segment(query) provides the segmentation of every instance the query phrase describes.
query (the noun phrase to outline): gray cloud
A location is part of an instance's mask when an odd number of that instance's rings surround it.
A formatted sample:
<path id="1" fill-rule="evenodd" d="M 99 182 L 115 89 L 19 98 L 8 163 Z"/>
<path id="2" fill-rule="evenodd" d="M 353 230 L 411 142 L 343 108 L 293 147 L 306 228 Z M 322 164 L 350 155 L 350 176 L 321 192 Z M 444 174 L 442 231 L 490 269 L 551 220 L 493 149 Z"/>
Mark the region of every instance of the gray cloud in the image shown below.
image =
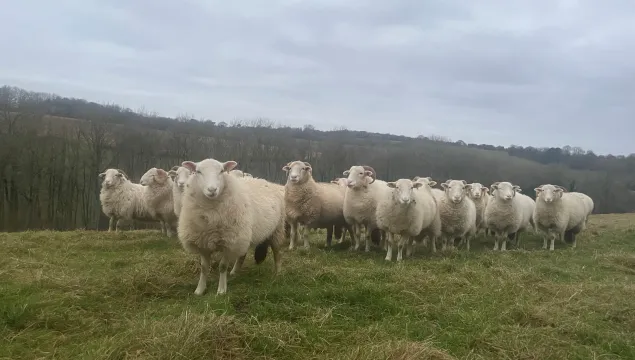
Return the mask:
<path id="1" fill-rule="evenodd" d="M 593 1 L 589 0 L 534 0 L 470 2 L 455 0 L 396 0 L 391 2 L 375 0 L 272 0 L 266 4 L 253 0 L 232 1 L 202 0 L 140 2 L 93 0 L 61 0 L 53 3 L 25 0 L 4 6 L 0 21 L 13 35 L 0 38 L 3 54 L 0 58 L 0 82 L 36 90 L 154 110 L 170 117 L 184 112 L 224 122 L 236 118 L 265 117 L 291 125 L 313 124 L 323 129 L 344 125 L 348 128 L 409 135 L 436 134 L 468 142 L 531 146 L 579 146 L 601 153 L 627 154 L 635 151 L 631 144 L 635 111 L 635 64 L 632 60 L 635 31 L 632 25 L 635 3 L 624 0 Z"/>

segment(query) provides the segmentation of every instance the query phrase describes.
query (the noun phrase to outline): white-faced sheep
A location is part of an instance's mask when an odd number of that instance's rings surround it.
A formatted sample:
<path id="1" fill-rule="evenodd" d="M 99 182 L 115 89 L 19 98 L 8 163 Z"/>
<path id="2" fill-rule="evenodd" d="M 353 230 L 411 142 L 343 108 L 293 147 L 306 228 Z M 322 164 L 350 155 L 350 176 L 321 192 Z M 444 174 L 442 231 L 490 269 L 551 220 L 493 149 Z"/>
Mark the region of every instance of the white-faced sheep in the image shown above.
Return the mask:
<path id="1" fill-rule="evenodd" d="M 422 183 L 413 181 L 409 179 L 400 179 L 394 182 L 387 182 L 386 186 L 392 191 L 382 192 L 383 196 L 377 204 L 376 219 L 378 228 L 385 231 L 387 235 L 387 254 L 385 260 L 390 261 L 392 257 L 392 246 L 395 242 L 395 235 L 399 235 L 397 261 L 403 261 L 403 245 L 410 247 L 414 239 L 421 236 L 423 232 L 431 231 L 432 233 L 439 234 L 441 224 L 438 216 L 436 202 L 428 188 Z"/>
<path id="2" fill-rule="evenodd" d="M 576 244 L 575 236 L 585 228 L 587 219 L 590 212 L 588 200 L 576 193 L 568 193 L 566 189 L 558 185 L 546 184 L 534 189 L 536 192 L 536 205 L 533 214 L 533 219 L 534 225 L 537 231 L 543 234 L 543 249 L 546 249 L 548 241 L 550 240 L 550 250 L 554 250 L 554 245 L 555 239 L 566 240 L 565 237 L 569 236 L 574 248 Z"/>
<path id="3" fill-rule="evenodd" d="M 495 182 L 490 186 L 492 196 L 489 200 L 485 212 L 485 220 L 487 228 L 492 232 L 495 238 L 494 250 L 499 250 L 499 241 L 502 242 L 500 247 L 501 251 L 505 251 L 507 241 L 516 238 L 516 243 L 518 246 L 518 237 L 519 233 L 532 227 L 531 215 L 534 210 L 535 202 L 527 196 L 520 193 L 522 188 L 509 182 Z"/>
<path id="4" fill-rule="evenodd" d="M 201 263 L 201 271 L 198 285 L 194 294 L 201 295 L 206 290 L 211 257 L 213 253 L 221 253 L 219 268 L 220 273 L 217 294 L 224 294 L 227 290 L 227 267 L 234 261 L 234 272 L 239 268 L 250 246 L 255 245 L 255 259 L 258 264 L 264 261 L 269 245 L 273 250 L 276 275 L 280 269 L 280 256 L 279 245 L 284 239 L 284 201 L 281 193 L 264 180 L 257 179 L 247 182 L 228 173 L 238 165 L 235 161 L 220 162 L 213 159 L 206 159 L 197 163 L 186 161 L 181 164 L 193 173 L 188 180 L 183 199 L 181 214 L 178 224 L 178 238 L 187 251 L 200 255 Z"/>
<path id="5" fill-rule="evenodd" d="M 353 228 L 352 238 L 355 240 L 355 244 L 351 246 L 351 250 L 358 250 L 361 242 L 362 228 L 366 229 L 365 249 L 366 253 L 370 251 L 371 234 L 375 232 L 376 237 L 379 235 L 376 222 L 376 210 L 378 201 L 384 197 L 384 193 L 389 191 L 385 181 L 377 180 L 375 172 L 373 168 L 369 166 L 353 166 L 348 170 L 344 171 L 342 175 L 349 176 L 346 180 L 346 189 L 343 207 L 343 213 L 347 223 Z"/>
<path id="6" fill-rule="evenodd" d="M 166 171 L 162 169 L 154 167 L 146 171 L 140 180 L 140 184 L 144 187 L 144 201 L 152 217 L 159 220 L 161 224 L 163 233 L 170 237 L 175 233 L 177 222 L 177 217 L 174 211 L 173 192 L 173 182 Z"/>
<path id="7" fill-rule="evenodd" d="M 133 220 L 148 221 L 156 221 L 151 215 L 145 202 L 143 196 L 145 187 L 139 184 L 132 183 L 126 174 L 121 170 L 111 168 L 99 174 L 102 184 L 99 196 L 102 210 L 106 216 L 110 218 L 108 231 L 120 231 L 121 220 L 132 222 Z"/>
<path id="8" fill-rule="evenodd" d="M 291 233 L 289 249 L 293 249 L 298 236 L 298 223 L 308 228 L 327 228 L 327 246 L 331 246 L 333 228 L 338 226 L 347 228 L 350 233 L 351 229 L 343 217 L 343 205 L 345 188 L 331 183 L 315 182 L 312 176 L 312 167 L 308 162 L 292 161 L 281 169 L 287 173 L 287 181 L 285 187 L 285 208 L 288 221 L 291 227 Z M 304 237 L 304 248 L 309 249 L 308 237 Z"/>
<path id="9" fill-rule="evenodd" d="M 471 238 L 476 234 L 476 207 L 473 201 L 467 195 L 469 186 L 465 180 L 454 180 L 450 179 L 440 185 L 445 189 L 442 196 L 437 195 L 437 200 L 442 227 L 442 249 L 453 248 L 455 239 L 459 238 L 461 242 L 466 242 L 466 247 L 469 252 Z"/>
<path id="10" fill-rule="evenodd" d="M 444 191 L 434 187 L 438 183 L 430 177 L 423 177 L 415 176 L 413 179 L 414 182 L 418 182 L 423 184 L 430 192 L 434 199 L 437 204 L 437 214 L 440 220 L 440 216 L 438 210 L 438 199 L 444 196 Z M 423 236 L 423 245 L 424 247 L 428 245 L 428 241 L 430 241 L 431 247 L 432 252 L 436 252 L 436 239 L 441 237 L 440 233 L 433 236 L 431 232 L 430 235 Z M 441 226 L 439 226 L 439 233 L 441 230 Z M 415 242 L 413 242 L 414 247 Z"/>
<path id="11" fill-rule="evenodd" d="M 489 188 L 484 186 L 479 183 L 472 183 L 468 185 L 468 195 L 474 203 L 476 207 L 476 221 L 477 233 L 481 231 L 485 231 L 486 227 L 484 219 L 484 215 L 485 211 L 489 198 Z"/>
<path id="12" fill-rule="evenodd" d="M 182 166 L 175 166 L 168 172 L 173 182 L 173 190 L 172 188 L 173 197 L 174 211 L 176 216 L 179 217 L 180 215 L 182 198 L 187 180 L 191 174 L 190 170 Z"/>

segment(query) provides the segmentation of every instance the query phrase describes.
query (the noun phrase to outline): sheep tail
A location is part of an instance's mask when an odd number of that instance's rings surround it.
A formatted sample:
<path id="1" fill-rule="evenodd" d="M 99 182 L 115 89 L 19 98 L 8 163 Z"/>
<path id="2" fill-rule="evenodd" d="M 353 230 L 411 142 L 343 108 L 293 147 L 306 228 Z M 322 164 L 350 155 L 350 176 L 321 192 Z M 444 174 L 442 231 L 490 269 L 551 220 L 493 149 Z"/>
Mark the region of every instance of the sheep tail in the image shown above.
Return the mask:
<path id="1" fill-rule="evenodd" d="M 270 240 L 266 240 L 256 246 L 254 252 L 254 256 L 256 264 L 259 264 L 263 262 L 267 256 L 268 248 L 270 245 Z"/>

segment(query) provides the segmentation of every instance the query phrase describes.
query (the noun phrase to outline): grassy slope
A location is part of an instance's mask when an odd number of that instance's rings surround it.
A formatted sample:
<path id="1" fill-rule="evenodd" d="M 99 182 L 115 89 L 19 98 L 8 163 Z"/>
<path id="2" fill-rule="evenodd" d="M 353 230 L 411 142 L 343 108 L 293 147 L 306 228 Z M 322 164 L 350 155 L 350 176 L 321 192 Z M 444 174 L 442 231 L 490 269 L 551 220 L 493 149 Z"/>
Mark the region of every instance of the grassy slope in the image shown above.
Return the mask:
<path id="1" fill-rule="evenodd" d="M 580 239 L 577 251 L 560 247 L 551 253 L 539 250 L 542 244 L 538 237 L 523 238 L 524 251 L 490 252 L 491 243 L 479 239 L 470 255 L 462 251 L 444 256 L 431 256 L 419 247 L 414 259 L 408 259 L 402 264 L 386 263 L 381 252 L 351 254 L 341 248 L 324 252 L 320 235 L 310 252 L 285 253 L 282 275 L 273 280 L 271 253 L 263 265 L 255 266 L 251 252 L 239 277 L 230 278 L 228 297 L 215 297 L 217 271 L 212 272 L 211 292 L 199 298 L 192 295 L 198 278 L 196 258 L 185 253 L 174 239 L 168 241 L 156 232 L 140 231 L 119 235 L 102 232 L 30 232 L 0 235 L 0 358 L 117 359 L 147 358 L 272 359 L 630 359 L 635 358 L 635 215 L 605 215 L 592 217 L 590 230 Z"/>

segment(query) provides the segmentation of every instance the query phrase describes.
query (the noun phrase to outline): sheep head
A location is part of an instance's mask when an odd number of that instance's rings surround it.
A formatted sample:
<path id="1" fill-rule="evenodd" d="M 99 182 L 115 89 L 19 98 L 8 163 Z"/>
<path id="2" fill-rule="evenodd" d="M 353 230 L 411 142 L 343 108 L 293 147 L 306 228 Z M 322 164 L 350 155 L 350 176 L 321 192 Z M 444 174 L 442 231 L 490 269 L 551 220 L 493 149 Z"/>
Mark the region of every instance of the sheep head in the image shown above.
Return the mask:
<path id="1" fill-rule="evenodd" d="M 414 182 L 418 182 L 428 186 L 432 188 L 434 186 L 437 184 L 431 177 L 423 177 L 415 176 L 412 181 Z"/>
<path id="2" fill-rule="evenodd" d="M 174 166 L 168 173 L 172 179 L 179 189 L 183 190 L 188 179 L 191 174 L 190 170 L 182 166 Z"/>
<path id="3" fill-rule="evenodd" d="M 493 195 L 503 201 L 511 201 L 515 196 L 517 192 L 522 192 L 520 187 L 509 182 L 496 182 L 491 185 L 492 193 Z"/>
<path id="4" fill-rule="evenodd" d="M 449 200 L 456 204 L 460 203 L 464 199 L 467 194 L 470 187 L 465 180 L 454 180 L 450 179 L 440 185 L 443 187 L 445 193 Z"/>
<path id="5" fill-rule="evenodd" d="M 121 169 L 113 169 L 111 168 L 98 175 L 102 182 L 102 187 L 113 187 L 118 185 L 129 179 L 127 176 Z"/>
<path id="6" fill-rule="evenodd" d="M 347 176 L 346 182 L 347 181 L 346 185 L 350 188 L 364 187 L 371 184 L 375 181 L 375 174 L 374 169 L 368 166 L 352 166 L 350 169 L 343 172 L 343 176 Z"/>
<path id="7" fill-rule="evenodd" d="M 387 182 L 386 185 L 393 189 L 392 192 L 393 199 L 397 204 L 407 205 L 411 203 L 416 203 L 414 194 L 413 190 L 419 188 L 425 184 L 418 182 L 414 182 L 409 179 L 400 179 L 394 182 Z"/>
<path id="8" fill-rule="evenodd" d="M 211 200 L 215 199 L 222 194 L 228 180 L 229 172 L 239 164 L 235 161 L 220 162 L 214 159 L 206 159 L 199 162 L 186 161 L 182 163 L 182 166 L 188 169 L 192 173 L 187 183 L 194 193 L 199 193 L 204 195 L 207 199 Z"/>
<path id="9" fill-rule="evenodd" d="M 167 181 L 169 177 L 168 172 L 160 168 L 153 167 L 147 171 L 141 178 L 139 183 L 144 186 L 164 185 Z"/>
<path id="10" fill-rule="evenodd" d="M 549 184 L 544 184 L 534 189 L 536 193 L 537 200 L 540 199 L 547 203 L 551 203 L 560 199 L 561 199 L 564 192 L 567 192 L 567 190 L 561 186 Z"/>
<path id="11" fill-rule="evenodd" d="M 473 183 L 468 185 L 468 196 L 473 199 L 478 199 L 486 196 L 486 195 L 489 191 L 489 189 L 481 184 L 479 183 Z"/>
<path id="12" fill-rule="evenodd" d="M 294 161 L 289 163 L 282 168 L 283 171 L 287 172 L 287 181 L 291 183 L 300 184 L 305 182 L 312 177 L 312 169 L 311 165 L 307 162 L 299 161 Z"/>

